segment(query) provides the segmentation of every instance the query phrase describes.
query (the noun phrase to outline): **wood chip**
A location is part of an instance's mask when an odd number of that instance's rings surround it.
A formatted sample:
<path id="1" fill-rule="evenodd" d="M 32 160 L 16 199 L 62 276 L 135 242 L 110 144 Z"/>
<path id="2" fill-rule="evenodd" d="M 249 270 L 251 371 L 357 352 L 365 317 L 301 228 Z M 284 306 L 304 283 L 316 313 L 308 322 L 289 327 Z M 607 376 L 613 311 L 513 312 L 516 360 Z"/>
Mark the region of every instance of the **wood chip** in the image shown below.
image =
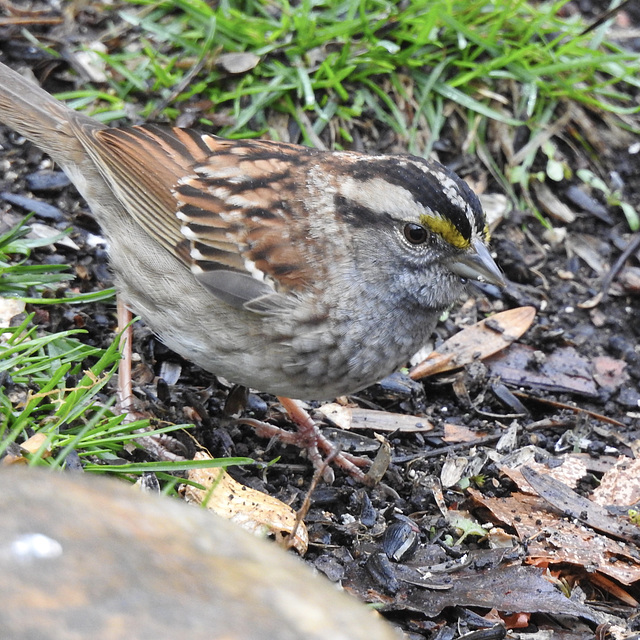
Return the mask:
<path id="1" fill-rule="evenodd" d="M 376 431 L 389 432 L 397 431 L 404 432 L 414 432 L 431 431 L 435 426 L 423 417 L 374 410 L 364 409 L 357 407 L 346 407 L 336 403 L 329 403 L 320 407 L 319 411 L 340 428 L 347 430 L 356 429 L 371 429 Z"/>
<path id="2" fill-rule="evenodd" d="M 260 61 L 260 58 L 254 54 L 247 52 L 233 52 L 220 55 L 217 59 L 216 64 L 225 71 L 232 74 L 240 74 L 245 73 L 256 67 Z"/>

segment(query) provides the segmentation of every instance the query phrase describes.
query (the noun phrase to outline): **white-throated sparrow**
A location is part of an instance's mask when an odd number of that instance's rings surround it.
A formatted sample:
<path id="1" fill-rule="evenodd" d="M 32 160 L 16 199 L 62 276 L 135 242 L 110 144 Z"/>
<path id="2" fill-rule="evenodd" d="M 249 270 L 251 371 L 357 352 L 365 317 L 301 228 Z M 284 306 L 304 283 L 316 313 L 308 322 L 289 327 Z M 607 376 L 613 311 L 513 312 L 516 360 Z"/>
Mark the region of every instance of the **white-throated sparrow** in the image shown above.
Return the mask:
<path id="1" fill-rule="evenodd" d="M 485 219 L 477 197 L 463 181 L 437 162 L 416 157 L 369 155 L 351 152 L 327 152 L 301 146 L 260 140 L 227 140 L 197 131 L 150 125 L 113 129 L 73 111 L 4 65 L 0 65 L 0 119 L 48 153 L 64 170 L 89 204 L 110 243 L 110 257 L 120 294 L 169 347 L 206 370 L 258 390 L 302 399 L 324 399 L 360 390 L 391 373 L 427 342 L 440 313 L 460 297 L 466 278 L 502 284 L 502 277 L 487 249 Z"/>

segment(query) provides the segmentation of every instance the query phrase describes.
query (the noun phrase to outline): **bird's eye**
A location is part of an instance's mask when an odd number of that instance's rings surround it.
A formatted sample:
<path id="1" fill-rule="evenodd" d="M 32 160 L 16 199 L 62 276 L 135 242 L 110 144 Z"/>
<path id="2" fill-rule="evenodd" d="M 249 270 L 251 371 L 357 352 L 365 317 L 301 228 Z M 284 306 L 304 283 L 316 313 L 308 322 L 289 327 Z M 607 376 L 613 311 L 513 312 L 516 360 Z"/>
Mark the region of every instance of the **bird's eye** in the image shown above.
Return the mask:
<path id="1" fill-rule="evenodd" d="M 426 229 L 422 226 L 418 224 L 412 223 L 407 223 L 404 228 L 404 235 L 407 241 L 413 245 L 417 245 L 425 243 L 428 239 L 429 235 Z"/>

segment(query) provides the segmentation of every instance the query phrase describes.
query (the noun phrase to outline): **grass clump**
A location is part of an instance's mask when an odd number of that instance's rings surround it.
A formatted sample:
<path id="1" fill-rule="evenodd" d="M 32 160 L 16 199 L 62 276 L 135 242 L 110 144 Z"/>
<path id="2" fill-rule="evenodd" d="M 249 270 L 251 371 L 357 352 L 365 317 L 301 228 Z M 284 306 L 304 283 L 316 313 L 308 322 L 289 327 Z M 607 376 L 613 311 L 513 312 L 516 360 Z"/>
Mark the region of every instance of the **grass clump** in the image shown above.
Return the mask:
<path id="1" fill-rule="evenodd" d="M 262 136 L 329 148 L 360 147 L 364 138 L 370 151 L 405 150 L 424 157 L 436 150 L 446 160 L 449 149 L 475 155 L 514 204 L 522 208 L 537 208 L 529 187 L 538 180 L 554 180 L 538 170 L 545 159 L 543 144 L 568 132 L 571 139 L 557 142 L 569 156 L 564 179 L 573 180 L 578 166 L 600 160 L 591 129 L 595 120 L 621 130 L 640 130 L 636 94 L 640 86 L 637 71 L 637 55 L 606 39 L 609 21 L 590 30 L 580 17 L 568 15 L 567 1 L 537 2 L 522 0 L 417 0 L 407 3 L 384 0 L 319 1 L 255 0 L 209 3 L 198 0 L 130 0 L 114 10 L 125 26 L 121 47 L 97 54 L 109 72 L 111 90 L 68 94 L 105 121 L 132 115 L 125 105 L 135 102 L 138 110 L 132 119 L 167 119 L 185 125 L 213 125 L 220 135 L 233 138 Z M 224 62 L 227 54 L 245 54 L 246 66 L 230 71 Z M 573 110 L 560 132 L 553 129 L 555 122 Z M 396 135 L 390 141 L 386 128 Z"/>
<path id="2" fill-rule="evenodd" d="M 131 462 L 131 450 L 141 447 L 140 438 L 173 433 L 193 426 L 145 420 L 127 421 L 126 416 L 114 409 L 115 394 L 108 386 L 120 360 L 118 335 L 106 349 L 85 344 L 81 337 L 86 331 L 78 329 L 49 333 L 34 324 L 34 312 L 15 317 L 13 326 L 0 328 L 0 458 L 7 463 L 56 468 L 80 466 L 87 472 L 116 474 L 130 478 L 152 471 L 164 482 L 166 491 L 171 490 L 180 479 L 170 474 L 191 469 L 252 462 L 245 458 L 219 460 L 158 462 Z M 10 297 L 29 296 L 24 299 L 36 302 L 86 302 L 88 295 L 65 298 L 51 296 L 51 286 L 59 287 L 71 278 L 67 266 L 33 265 L 26 261 L 32 250 L 56 239 L 33 240 L 28 237 L 29 227 L 23 222 L 0 237 L 0 305 Z M 91 294 L 96 300 L 112 293 L 108 291 Z"/>

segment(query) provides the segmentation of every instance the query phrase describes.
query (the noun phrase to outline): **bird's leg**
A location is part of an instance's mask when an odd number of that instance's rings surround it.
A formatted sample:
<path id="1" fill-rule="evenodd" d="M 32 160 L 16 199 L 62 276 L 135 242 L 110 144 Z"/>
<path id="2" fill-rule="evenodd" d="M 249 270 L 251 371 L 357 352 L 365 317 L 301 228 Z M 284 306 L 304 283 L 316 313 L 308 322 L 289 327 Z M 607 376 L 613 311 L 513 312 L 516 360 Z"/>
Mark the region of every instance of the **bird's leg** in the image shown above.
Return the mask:
<path id="1" fill-rule="evenodd" d="M 117 300 L 117 311 L 118 329 L 121 333 L 119 348 L 121 355 L 121 359 L 118 365 L 117 408 L 126 415 L 125 422 L 132 422 L 143 417 L 134 408 L 134 400 L 132 380 L 133 340 L 132 313 L 118 295 Z M 137 440 L 152 457 L 159 460 L 172 461 L 180 461 L 185 459 L 182 455 L 173 452 L 182 450 L 182 444 L 174 438 L 168 435 L 145 435 L 142 430 Z"/>
<path id="2" fill-rule="evenodd" d="M 370 460 L 339 451 L 322 433 L 315 422 L 296 400 L 284 397 L 277 398 L 297 428 L 297 432 L 292 432 L 258 420 L 247 418 L 240 421 L 255 429 L 257 434 L 263 437 L 275 437 L 286 444 L 291 444 L 307 450 L 310 459 L 316 469 L 324 468 L 323 476 L 326 482 L 332 482 L 334 478 L 332 469 L 325 464 L 321 452 L 331 457 L 331 461 L 361 482 L 366 483 L 366 477 L 360 468 L 371 464 Z M 132 316 L 130 311 L 118 297 L 117 308 L 118 326 L 122 331 L 120 346 L 122 356 L 118 370 L 118 407 L 127 414 L 130 419 L 134 419 L 132 381 L 131 371 L 132 365 L 132 347 L 133 333 L 131 325 Z M 142 435 L 147 447 L 154 438 Z M 161 454 L 159 459 L 165 459 Z"/>
<path id="3" fill-rule="evenodd" d="M 118 366 L 118 387 L 117 392 L 119 409 L 130 416 L 133 409 L 132 370 L 132 353 L 133 331 L 131 323 L 132 317 L 131 312 L 119 296 L 117 298 L 117 313 L 118 329 L 121 333 L 119 348 L 121 353 L 121 359 Z"/>
<path id="4" fill-rule="evenodd" d="M 367 466 L 371 464 L 370 460 L 339 451 L 322 433 L 315 422 L 296 400 L 284 397 L 278 396 L 279 401 L 297 428 L 297 432 L 292 432 L 258 420 L 245 418 L 239 421 L 254 428 L 259 436 L 266 437 L 274 437 L 287 444 L 291 444 L 307 450 L 310 459 L 316 469 L 325 465 L 320 451 L 327 455 L 332 455 L 332 462 L 363 483 L 367 483 L 366 477 L 359 467 Z M 333 481 L 333 472 L 328 466 L 324 473 L 324 479 L 328 482 Z"/>

